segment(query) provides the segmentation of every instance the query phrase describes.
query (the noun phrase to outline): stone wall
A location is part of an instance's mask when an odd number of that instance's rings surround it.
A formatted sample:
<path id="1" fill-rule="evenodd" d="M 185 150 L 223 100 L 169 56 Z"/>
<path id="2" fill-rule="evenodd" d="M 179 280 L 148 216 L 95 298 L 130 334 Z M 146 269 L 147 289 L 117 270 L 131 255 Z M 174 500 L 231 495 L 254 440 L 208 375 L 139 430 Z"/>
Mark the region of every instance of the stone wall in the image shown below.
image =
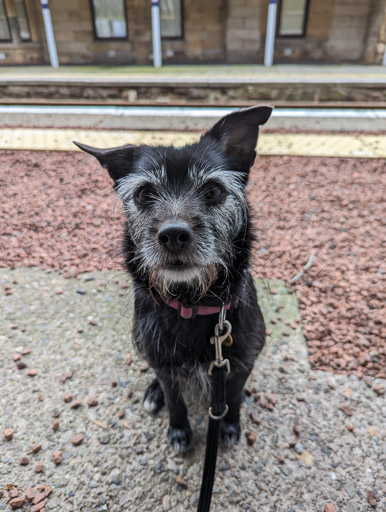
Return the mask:
<path id="1" fill-rule="evenodd" d="M 358 62 L 381 63 L 386 43 L 386 0 L 310 0 L 306 37 L 285 38 L 275 37 L 275 63 L 298 62 Z M 225 62 L 232 63 L 246 62 L 259 64 L 263 63 L 266 25 L 269 0 L 183 0 L 184 36 L 181 40 L 162 40 L 164 63 Z M 128 40 L 101 41 L 95 40 L 90 4 L 90 0 L 49 0 L 60 64 L 152 64 L 151 4 L 149 0 L 126 0 Z M 25 63 L 37 64 L 49 63 L 48 53 L 41 9 L 40 0 L 26 0 L 32 38 L 31 43 L 0 43 L 0 52 L 4 57 L 0 64 Z M 5 0 L 10 13 L 14 0 Z"/>
<path id="2" fill-rule="evenodd" d="M 228 5 L 226 29 L 226 49 L 227 53 L 226 58 L 228 62 L 259 62 L 261 58 L 259 52 L 261 48 L 261 5 L 257 2 L 250 0 L 228 0 Z"/>
<path id="3" fill-rule="evenodd" d="M 335 0 L 331 26 L 328 37 L 326 48 L 327 55 L 334 61 L 357 61 L 363 58 L 364 49 L 366 36 L 371 15 L 371 10 L 374 4 L 373 0 Z"/>

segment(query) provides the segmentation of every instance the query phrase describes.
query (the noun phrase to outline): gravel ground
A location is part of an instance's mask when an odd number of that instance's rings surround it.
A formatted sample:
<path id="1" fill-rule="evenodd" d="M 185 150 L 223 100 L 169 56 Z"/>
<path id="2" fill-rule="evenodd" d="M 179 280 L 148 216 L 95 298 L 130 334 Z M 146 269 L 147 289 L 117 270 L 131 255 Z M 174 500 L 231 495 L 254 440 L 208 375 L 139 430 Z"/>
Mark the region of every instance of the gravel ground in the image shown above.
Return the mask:
<path id="1" fill-rule="evenodd" d="M 313 267 L 293 286 L 298 296 L 312 368 L 370 377 L 386 378 L 385 248 L 384 237 L 386 217 L 384 195 L 386 183 L 384 162 L 380 160 L 294 157 L 261 157 L 252 173 L 249 193 L 255 212 L 260 241 L 256 247 L 254 268 L 256 277 L 290 279 L 307 263 L 311 254 L 316 253 Z M 107 174 L 92 157 L 80 153 L 2 151 L 0 155 L 0 183 L 3 200 L 0 204 L 0 266 L 7 267 L 33 266 L 60 271 L 67 277 L 86 271 L 120 269 L 119 245 L 121 210 L 112 192 Z"/>
<path id="2" fill-rule="evenodd" d="M 39 484 L 46 486 L 36 500 L 44 499 L 44 511 L 177 511 L 194 510 L 200 483 L 207 417 L 205 404 L 191 406 L 190 415 L 195 435 L 195 451 L 182 458 L 175 456 L 165 440 L 167 417 L 164 409 L 155 420 L 141 409 L 141 395 L 153 375 L 132 350 L 130 342 L 132 303 L 130 287 L 123 272 L 105 272 L 78 275 L 78 279 L 67 279 L 55 272 L 36 269 L 1 269 L 0 274 L 1 289 L 5 290 L 0 299 L 2 322 L 0 329 L 0 493 L 0 510 L 10 511 L 9 493 L 23 495 L 29 486 L 37 492 Z M 262 281 L 258 291 L 269 331 L 268 342 L 250 379 L 248 396 L 242 410 L 243 436 L 238 446 L 230 451 L 220 448 L 212 511 L 354 512 L 386 509 L 385 478 L 385 442 L 386 409 L 384 397 L 375 391 L 383 379 L 373 379 L 371 387 L 354 375 L 339 375 L 310 369 L 295 294 L 287 290 L 280 281 Z M 39 505 L 24 504 L 23 510 L 38 510 Z M 41 450 L 34 454 L 31 448 L 40 444 Z M 247 444 L 246 430 L 251 443 Z"/>

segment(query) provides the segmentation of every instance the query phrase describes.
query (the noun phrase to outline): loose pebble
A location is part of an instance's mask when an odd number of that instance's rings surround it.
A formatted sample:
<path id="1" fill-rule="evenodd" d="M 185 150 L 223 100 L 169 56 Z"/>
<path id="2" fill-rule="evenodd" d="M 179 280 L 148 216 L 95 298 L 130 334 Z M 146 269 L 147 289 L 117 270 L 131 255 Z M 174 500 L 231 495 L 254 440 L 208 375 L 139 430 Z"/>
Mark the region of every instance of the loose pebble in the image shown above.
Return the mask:
<path id="1" fill-rule="evenodd" d="M 256 436 L 253 432 L 247 431 L 246 430 L 245 435 L 246 439 L 249 446 L 252 446 L 256 441 Z"/>
<path id="2" fill-rule="evenodd" d="M 188 486 L 187 482 L 185 481 L 181 475 L 177 475 L 176 478 L 176 483 L 181 486 L 185 488 L 189 487 Z"/>
<path id="3" fill-rule="evenodd" d="M 58 451 L 53 451 L 52 458 L 53 458 L 53 462 L 57 465 L 61 464 L 62 460 L 62 452 L 57 450 Z"/>
<path id="4" fill-rule="evenodd" d="M 72 401 L 70 404 L 71 409 L 77 409 L 82 405 L 82 401 L 79 399 L 75 399 L 77 400 Z"/>
<path id="5" fill-rule="evenodd" d="M 42 462 L 38 462 L 35 466 L 34 470 L 36 473 L 40 473 L 43 472 L 44 468 L 44 464 Z"/>
<path id="6" fill-rule="evenodd" d="M 94 407 L 98 405 L 98 399 L 95 397 L 90 397 L 87 401 L 88 406 L 90 407 Z"/>
<path id="7" fill-rule="evenodd" d="M 84 435 L 82 434 L 77 434 L 71 437 L 71 442 L 74 446 L 78 446 L 82 444 L 84 439 Z"/>
<path id="8" fill-rule="evenodd" d="M 11 441 L 13 439 L 14 431 L 12 429 L 8 428 L 9 429 L 5 429 L 3 434 L 6 441 Z"/>
<path id="9" fill-rule="evenodd" d="M 36 444 L 32 446 L 31 451 L 34 454 L 38 453 L 42 448 L 42 445 L 40 444 Z"/>

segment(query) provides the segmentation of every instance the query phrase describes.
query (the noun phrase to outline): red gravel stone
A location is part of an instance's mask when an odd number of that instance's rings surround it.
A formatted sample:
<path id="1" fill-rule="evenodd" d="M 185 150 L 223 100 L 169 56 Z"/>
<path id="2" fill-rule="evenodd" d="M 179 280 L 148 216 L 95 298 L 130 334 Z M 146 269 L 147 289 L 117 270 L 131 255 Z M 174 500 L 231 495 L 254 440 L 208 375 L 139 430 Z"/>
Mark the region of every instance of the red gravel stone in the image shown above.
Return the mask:
<path id="1" fill-rule="evenodd" d="M 77 434 L 71 437 L 71 443 L 75 446 L 81 445 L 82 444 L 84 439 L 84 435 L 82 434 Z"/>
<path id="2" fill-rule="evenodd" d="M 147 363 L 143 363 L 140 368 L 140 371 L 143 373 L 147 372 L 149 369 L 149 365 Z"/>
<path id="3" fill-rule="evenodd" d="M 79 399 L 78 399 L 74 400 L 74 401 L 70 403 L 70 407 L 73 409 L 77 409 L 82 405 L 82 401 Z"/>
<path id="4" fill-rule="evenodd" d="M 13 356 L 13 360 L 16 362 L 20 360 L 22 356 L 20 355 L 22 354 L 16 354 Z"/>
<path id="5" fill-rule="evenodd" d="M 52 430 L 57 431 L 59 428 L 59 420 L 56 418 L 54 418 L 52 424 Z"/>
<path id="6" fill-rule="evenodd" d="M 25 362 L 21 361 L 20 360 L 17 364 L 17 368 L 21 370 L 26 368 L 27 366 L 27 364 Z"/>
<path id="7" fill-rule="evenodd" d="M 24 466 L 28 465 L 30 461 L 28 457 L 24 456 L 20 458 L 19 464 L 22 466 Z"/>
<path id="8" fill-rule="evenodd" d="M 11 441 L 13 438 L 14 433 L 12 429 L 8 428 L 9 429 L 5 429 L 3 434 L 6 441 Z"/>
<path id="9" fill-rule="evenodd" d="M 12 509 L 17 509 L 22 507 L 25 501 L 26 500 L 22 497 L 18 497 L 11 499 L 11 501 L 9 503 Z"/>
<path id="10" fill-rule="evenodd" d="M 25 355 L 29 355 L 31 353 L 31 349 L 29 348 L 24 348 L 23 350 L 22 348 L 21 354 L 25 356 Z"/>
<path id="11" fill-rule="evenodd" d="M 67 403 L 71 402 L 73 399 L 73 395 L 69 392 L 65 393 L 65 394 L 63 398 L 64 402 Z"/>
<path id="12" fill-rule="evenodd" d="M 60 451 L 54 451 L 52 455 L 53 461 L 56 465 L 57 465 L 61 464 L 62 460 L 62 452 Z"/>
<path id="13" fill-rule="evenodd" d="M 45 499 L 46 496 L 44 492 L 39 492 L 41 493 L 36 493 L 32 501 L 33 505 L 35 505 L 41 502 Z"/>
<path id="14" fill-rule="evenodd" d="M 88 406 L 90 407 L 94 407 L 98 405 L 98 399 L 95 397 L 90 397 L 87 401 Z"/>
<path id="15" fill-rule="evenodd" d="M 256 425 L 260 425 L 261 423 L 261 421 L 256 414 L 251 411 L 249 414 L 249 416 L 252 422 Z"/>
<path id="16" fill-rule="evenodd" d="M 377 504 L 376 497 L 372 491 L 367 491 L 367 500 L 369 504 L 372 508 L 376 508 Z"/>
<path id="17" fill-rule="evenodd" d="M 19 496 L 19 493 L 17 487 L 15 489 L 15 487 L 11 489 L 10 489 L 8 493 L 8 494 L 10 498 L 15 498 Z"/>
<path id="18" fill-rule="evenodd" d="M 249 446 L 252 446 L 256 441 L 256 436 L 253 432 L 247 431 L 246 430 L 245 435 L 246 439 Z"/>
<path id="19" fill-rule="evenodd" d="M 35 369 L 32 369 L 28 371 L 27 374 L 28 376 L 33 377 L 37 375 L 38 373 L 39 372 Z"/>
<path id="20" fill-rule="evenodd" d="M 353 415 L 353 411 L 349 406 L 341 405 L 343 406 L 339 406 L 339 409 L 347 416 L 351 416 Z"/>
<path id="21" fill-rule="evenodd" d="M 44 468 L 44 466 L 42 462 L 38 462 L 35 466 L 34 470 L 36 473 L 40 473 L 43 472 Z"/>
<path id="22" fill-rule="evenodd" d="M 24 494 L 26 500 L 31 501 L 32 501 L 35 496 L 36 492 L 32 487 L 27 487 Z"/>
<path id="23" fill-rule="evenodd" d="M 181 475 L 177 475 L 176 478 L 176 483 L 180 485 L 185 488 L 189 487 L 188 486 L 187 482 L 185 481 Z"/>
<path id="24" fill-rule="evenodd" d="M 38 453 L 42 448 L 42 445 L 41 444 L 37 444 L 33 446 L 32 445 L 31 452 L 34 454 Z"/>
<path id="25" fill-rule="evenodd" d="M 383 395 L 385 392 L 385 387 L 381 384 L 379 384 L 373 388 L 375 392 L 379 395 Z"/>
<path id="26" fill-rule="evenodd" d="M 336 508 L 334 504 L 330 503 L 326 503 L 324 507 L 324 512 L 336 512 Z"/>
<path id="27" fill-rule="evenodd" d="M 31 507 L 30 512 L 39 512 L 43 511 L 45 506 L 45 502 L 43 501 Z"/>

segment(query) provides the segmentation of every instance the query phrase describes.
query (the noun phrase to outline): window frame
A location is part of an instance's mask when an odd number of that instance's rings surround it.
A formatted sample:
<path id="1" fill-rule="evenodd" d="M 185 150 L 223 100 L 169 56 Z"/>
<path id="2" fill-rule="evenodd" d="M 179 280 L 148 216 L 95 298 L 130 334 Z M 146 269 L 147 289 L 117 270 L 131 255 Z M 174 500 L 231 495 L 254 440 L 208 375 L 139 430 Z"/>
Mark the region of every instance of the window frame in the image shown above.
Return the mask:
<path id="1" fill-rule="evenodd" d="M 0 43 L 11 43 L 13 42 L 11 28 L 9 23 L 9 19 L 7 11 L 7 7 L 5 1 L 6 0 L 1 0 L 3 4 L 4 8 L 5 18 L 7 23 L 9 35 L 9 38 L 7 39 L 0 38 Z"/>
<path id="2" fill-rule="evenodd" d="M 306 0 L 306 5 L 305 5 L 303 25 L 301 34 L 280 34 L 280 27 L 282 12 L 282 5 L 284 0 L 280 0 L 279 5 L 279 12 L 277 18 L 277 22 L 276 33 L 278 38 L 283 39 L 288 39 L 305 38 L 307 31 L 308 19 L 310 4 L 310 0 Z"/>
<path id="3" fill-rule="evenodd" d="M 93 3 L 93 0 L 90 0 L 90 4 L 92 19 L 93 31 L 94 37 L 94 41 L 101 42 L 105 41 L 106 42 L 115 41 L 119 42 L 128 41 L 129 36 L 128 29 L 128 22 L 127 9 L 126 0 L 122 0 L 124 8 L 124 14 L 126 30 L 126 35 L 123 37 L 100 37 L 97 35 L 96 22 L 96 15 Z"/>
<path id="4" fill-rule="evenodd" d="M 162 36 L 162 27 L 161 30 L 161 40 L 170 41 L 180 41 L 184 40 L 184 1 L 182 0 L 178 0 L 180 1 L 181 9 L 181 36 Z"/>

